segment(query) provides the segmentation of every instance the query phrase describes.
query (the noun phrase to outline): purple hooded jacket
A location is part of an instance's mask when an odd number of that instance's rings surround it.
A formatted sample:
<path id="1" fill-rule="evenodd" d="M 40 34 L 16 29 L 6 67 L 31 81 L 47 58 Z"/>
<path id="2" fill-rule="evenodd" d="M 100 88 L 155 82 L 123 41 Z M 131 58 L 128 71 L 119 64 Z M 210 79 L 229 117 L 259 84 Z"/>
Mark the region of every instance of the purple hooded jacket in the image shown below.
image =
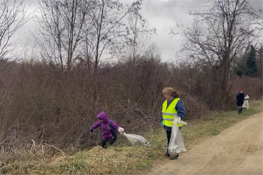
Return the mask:
<path id="1" fill-rule="evenodd" d="M 110 131 L 110 127 L 109 126 L 111 121 L 108 116 L 107 116 L 105 112 L 100 112 L 97 117 L 98 119 L 103 120 L 103 122 L 99 121 L 98 121 L 94 124 L 93 124 L 92 128 L 95 129 L 99 127 L 100 125 L 102 132 L 104 141 L 105 140 L 112 138 L 112 135 Z M 117 122 L 112 121 L 112 125 L 116 130 L 120 127 L 115 123 Z"/>

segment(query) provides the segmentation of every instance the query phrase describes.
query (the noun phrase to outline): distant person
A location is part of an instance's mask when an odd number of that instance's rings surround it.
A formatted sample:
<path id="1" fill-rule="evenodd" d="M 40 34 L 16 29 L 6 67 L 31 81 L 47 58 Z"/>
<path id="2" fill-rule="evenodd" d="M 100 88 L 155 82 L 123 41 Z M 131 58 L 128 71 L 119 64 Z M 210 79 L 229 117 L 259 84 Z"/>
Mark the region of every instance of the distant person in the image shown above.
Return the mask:
<path id="1" fill-rule="evenodd" d="M 243 113 L 242 112 L 242 106 L 244 102 L 244 95 L 242 90 L 239 90 L 239 93 L 236 97 L 237 102 L 236 100 L 236 102 L 238 113 L 239 114 Z"/>
<path id="2" fill-rule="evenodd" d="M 111 145 L 115 142 L 117 138 L 117 132 L 116 134 L 117 129 L 120 133 L 123 133 L 124 131 L 124 129 L 120 127 L 112 120 L 107 116 L 105 112 L 100 112 L 97 117 L 99 120 L 94 124 L 93 125 L 90 129 L 91 132 L 93 132 L 93 130 L 99 127 L 100 127 L 102 131 L 103 139 L 101 143 L 101 146 L 104 148 L 106 148 L 106 144 L 109 143 L 109 145 Z"/>
<path id="3" fill-rule="evenodd" d="M 166 156 L 171 158 L 169 159 L 178 159 L 179 155 L 179 154 L 171 156 L 169 155 L 168 148 L 169 145 L 172 132 L 172 128 L 174 119 L 176 117 L 180 117 L 181 119 L 182 120 L 185 115 L 185 107 L 182 101 L 179 97 L 179 95 L 174 89 L 170 87 L 165 87 L 162 92 L 164 97 L 166 98 L 162 106 L 162 124 L 165 130 L 166 130 L 167 140 L 168 146 L 167 144 L 167 149 L 165 155 Z M 178 124 L 179 129 L 181 129 L 182 124 Z"/>

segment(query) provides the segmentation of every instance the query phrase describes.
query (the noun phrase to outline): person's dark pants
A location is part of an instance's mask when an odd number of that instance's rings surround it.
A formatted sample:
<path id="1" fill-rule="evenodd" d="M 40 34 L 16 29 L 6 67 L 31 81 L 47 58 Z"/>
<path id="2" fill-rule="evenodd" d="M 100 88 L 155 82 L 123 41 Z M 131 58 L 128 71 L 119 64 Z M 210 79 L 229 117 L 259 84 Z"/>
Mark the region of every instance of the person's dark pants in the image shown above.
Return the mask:
<path id="1" fill-rule="evenodd" d="M 172 130 L 168 131 L 170 130 L 166 130 L 167 140 L 167 155 L 168 153 L 168 148 L 170 141 Z M 181 127 L 178 128 L 181 130 Z"/>
<path id="2" fill-rule="evenodd" d="M 104 148 L 106 148 L 107 141 L 108 142 L 110 146 L 111 145 L 116 141 L 117 137 L 117 135 L 115 131 L 113 134 L 112 132 L 113 137 L 109 139 L 105 140 L 103 139 L 101 143 L 101 146 Z"/>
<path id="3" fill-rule="evenodd" d="M 238 114 L 241 114 L 242 112 L 242 106 L 237 106 Z"/>
<path id="4" fill-rule="evenodd" d="M 171 132 L 173 131 L 169 130 L 171 131 L 166 130 L 167 140 L 167 145 L 169 145 L 171 136 Z"/>

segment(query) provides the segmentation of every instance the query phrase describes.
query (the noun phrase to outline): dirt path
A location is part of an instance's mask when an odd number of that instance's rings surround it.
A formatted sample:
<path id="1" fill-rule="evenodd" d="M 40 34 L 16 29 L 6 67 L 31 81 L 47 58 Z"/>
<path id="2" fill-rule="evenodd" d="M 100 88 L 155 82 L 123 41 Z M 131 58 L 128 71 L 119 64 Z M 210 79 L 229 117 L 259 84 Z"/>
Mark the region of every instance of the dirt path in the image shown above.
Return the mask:
<path id="1" fill-rule="evenodd" d="M 213 175 L 218 174 L 223 175 L 227 175 L 231 174 L 236 175 L 263 175 L 263 113 L 261 113 L 250 117 L 225 130 L 220 134 L 214 137 L 205 140 L 201 144 L 197 145 L 190 150 L 186 152 L 181 154 L 178 160 L 170 160 L 162 166 L 155 167 L 151 173 L 151 175 L 170 175 L 174 174 L 179 175 L 200 175 Z"/>

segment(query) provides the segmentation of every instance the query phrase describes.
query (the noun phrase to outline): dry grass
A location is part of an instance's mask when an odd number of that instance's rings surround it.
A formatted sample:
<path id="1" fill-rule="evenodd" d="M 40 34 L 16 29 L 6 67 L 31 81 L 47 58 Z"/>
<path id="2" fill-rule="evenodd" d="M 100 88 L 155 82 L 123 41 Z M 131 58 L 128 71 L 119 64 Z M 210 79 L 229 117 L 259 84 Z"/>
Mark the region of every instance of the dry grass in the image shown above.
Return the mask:
<path id="1" fill-rule="evenodd" d="M 144 136 L 150 143 L 150 147 L 148 148 L 142 145 L 131 146 L 128 141 L 122 146 L 118 146 L 118 145 L 104 149 L 98 146 L 91 149 L 82 151 L 70 156 L 63 154 L 59 151 L 53 148 L 48 147 L 57 151 L 56 156 L 50 157 L 44 155 L 41 147 L 33 153 L 32 151 L 21 151 L 0 161 L 0 173 L 3 174 L 138 174 L 145 173 L 151 169 L 154 163 L 163 159 L 163 154 L 166 147 L 166 136 L 164 131 L 160 125 L 160 128 L 148 132 Z M 223 130 L 229 127 L 235 123 L 244 119 L 256 113 L 262 112 L 262 101 L 250 102 L 251 110 L 244 110 L 243 115 L 238 115 L 236 111 L 232 111 L 221 113 L 215 113 L 200 120 L 195 120 L 189 121 L 187 126 L 182 129 L 186 147 L 190 148 L 205 138 L 219 134 Z"/>

